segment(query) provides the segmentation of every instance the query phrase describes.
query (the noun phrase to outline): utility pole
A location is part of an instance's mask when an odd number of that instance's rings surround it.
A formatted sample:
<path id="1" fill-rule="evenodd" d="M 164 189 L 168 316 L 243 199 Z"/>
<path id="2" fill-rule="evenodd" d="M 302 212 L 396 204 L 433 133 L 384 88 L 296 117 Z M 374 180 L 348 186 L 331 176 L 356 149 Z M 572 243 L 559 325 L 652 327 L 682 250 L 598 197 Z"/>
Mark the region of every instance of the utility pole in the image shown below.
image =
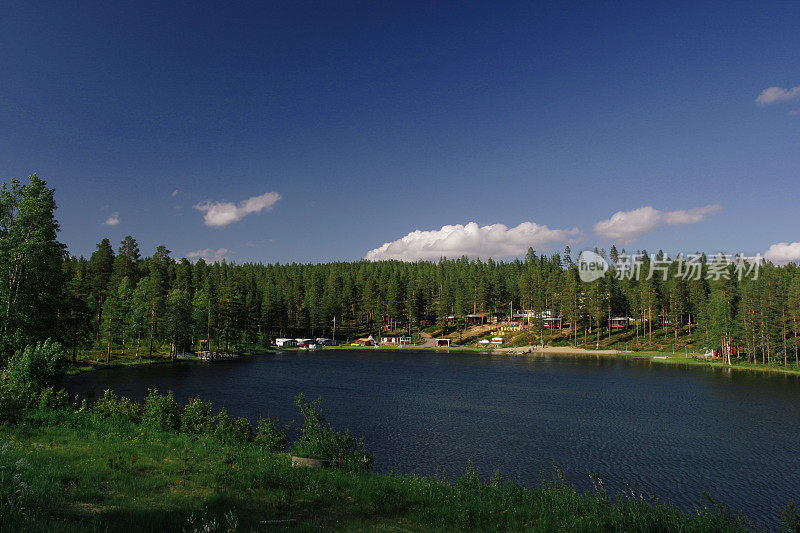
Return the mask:
<path id="1" fill-rule="evenodd" d="M 333 320 L 332 338 L 332 342 L 333 340 L 335 345 L 335 335 L 336 319 L 334 315 Z"/>

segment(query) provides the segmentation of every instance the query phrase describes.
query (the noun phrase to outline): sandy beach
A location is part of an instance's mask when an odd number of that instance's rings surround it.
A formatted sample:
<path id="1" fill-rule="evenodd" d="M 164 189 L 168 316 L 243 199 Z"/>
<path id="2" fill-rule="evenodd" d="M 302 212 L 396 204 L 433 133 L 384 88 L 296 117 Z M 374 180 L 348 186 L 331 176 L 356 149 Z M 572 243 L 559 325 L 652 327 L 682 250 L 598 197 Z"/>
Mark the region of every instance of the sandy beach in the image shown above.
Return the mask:
<path id="1" fill-rule="evenodd" d="M 494 350 L 493 353 L 502 354 L 512 352 L 524 352 L 552 354 L 609 355 L 618 355 L 628 353 L 620 350 L 602 349 L 588 349 L 564 346 L 558 347 L 552 347 L 546 346 L 544 347 L 538 346 L 517 347 L 499 348 Z"/>

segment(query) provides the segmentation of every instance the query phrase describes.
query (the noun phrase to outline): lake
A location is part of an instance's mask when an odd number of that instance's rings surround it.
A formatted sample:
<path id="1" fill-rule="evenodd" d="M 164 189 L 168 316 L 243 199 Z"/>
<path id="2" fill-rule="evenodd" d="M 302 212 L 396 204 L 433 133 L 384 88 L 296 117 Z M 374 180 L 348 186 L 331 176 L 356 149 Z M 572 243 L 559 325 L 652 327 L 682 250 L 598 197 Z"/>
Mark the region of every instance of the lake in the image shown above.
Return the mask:
<path id="1" fill-rule="evenodd" d="M 470 459 L 487 479 L 496 469 L 506 478 L 531 487 L 561 471 L 565 480 L 581 491 L 594 490 L 590 475 L 599 477 L 609 494 L 620 492 L 658 496 L 688 510 L 705 503 L 704 491 L 759 523 L 775 527 L 778 513 L 790 500 L 800 504 L 800 381 L 796 376 L 677 366 L 585 356 L 493 356 L 480 354 L 363 350 L 329 350 L 314 352 L 285 351 L 214 363 L 185 363 L 109 369 L 70 377 L 66 387 L 73 393 L 101 393 L 106 388 L 142 400 L 149 388 L 172 389 L 180 402 L 197 395 L 234 414 L 256 420 L 263 415 L 277 416 L 286 421 L 300 418 L 292 400 L 301 391 L 311 400 L 321 395 L 328 419 L 337 427 L 364 436 L 375 459 L 375 470 L 430 475 L 445 472 L 451 481 L 465 472 Z"/>

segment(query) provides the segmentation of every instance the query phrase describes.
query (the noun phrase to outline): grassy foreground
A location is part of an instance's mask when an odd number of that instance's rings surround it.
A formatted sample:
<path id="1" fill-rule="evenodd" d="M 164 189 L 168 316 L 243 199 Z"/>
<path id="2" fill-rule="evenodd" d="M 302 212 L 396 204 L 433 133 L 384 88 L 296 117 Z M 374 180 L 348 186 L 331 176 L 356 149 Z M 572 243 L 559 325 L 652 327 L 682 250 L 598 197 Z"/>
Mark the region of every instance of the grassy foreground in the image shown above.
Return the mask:
<path id="1" fill-rule="evenodd" d="M 292 468 L 287 454 L 270 453 L 254 443 L 226 445 L 212 435 L 193 436 L 182 432 L 157 430 L 129 420 L 104 418 L 91 410 L 70 408 L 32 410 L 16 423 L 0 426 L 0 530 L 5 531 L 155 531 L 347 530 L 406 530 L 661 531 L 741 531 L 742 521 L 721 509 L 706 509 L 691 515 L 669 506 L 637 499 L 611 500 L 602 494 L 579 494 L 558 479 L 531 490 L 496 478 L 485 484 L 471 471 L 451 484 L 442 479 L 340 470 Z"/>

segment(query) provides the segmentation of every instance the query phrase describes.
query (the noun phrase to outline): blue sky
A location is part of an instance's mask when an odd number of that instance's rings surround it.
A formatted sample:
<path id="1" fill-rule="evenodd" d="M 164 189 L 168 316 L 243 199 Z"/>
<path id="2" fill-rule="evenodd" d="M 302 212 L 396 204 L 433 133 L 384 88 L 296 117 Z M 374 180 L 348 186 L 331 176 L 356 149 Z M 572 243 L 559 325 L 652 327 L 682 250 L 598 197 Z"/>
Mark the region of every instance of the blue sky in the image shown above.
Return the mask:
<path id="1" fill-rule="evenodd" d="M 5 8 L 0 29 L 0 180 L 37 173 L 56 189 L 63 240 L 75 255 L 89 255 L 104 236 L 116 245 L 127 234 L 136 237 L 144 254 L 165 243 L 178 257 L 199 252 L 236 261 L 305 262 L 360 259 L 374 249 L 376 257 L 415 258 L 437 253 L 508 257 L 529 244 L 542 251 L 606 247 L 613 240 L 628 249 L 758 253 L 784 241 L 783 255 L 800 257 L 800 212 L 797 208 L 800 159 L 800 41 L 800 5 L 789 3 L 487 3 L 150 3 L 27 3 Z"/>

